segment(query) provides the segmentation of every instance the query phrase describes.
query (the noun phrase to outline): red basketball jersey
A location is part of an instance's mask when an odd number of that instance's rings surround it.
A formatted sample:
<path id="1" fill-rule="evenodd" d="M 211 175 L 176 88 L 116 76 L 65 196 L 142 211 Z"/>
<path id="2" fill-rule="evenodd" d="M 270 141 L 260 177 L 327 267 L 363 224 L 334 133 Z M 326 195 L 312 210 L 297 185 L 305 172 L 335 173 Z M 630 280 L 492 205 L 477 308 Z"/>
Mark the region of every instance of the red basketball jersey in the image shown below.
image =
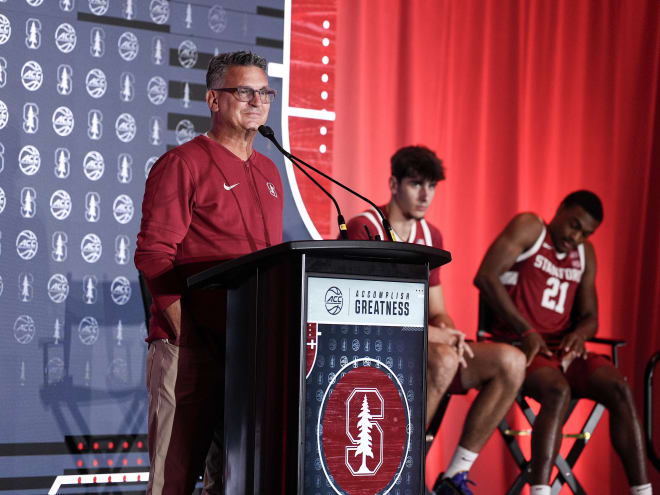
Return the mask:
<path id="1" fill-rule="evenodd" d="M 380 217 L 374 208 L 370 209 L 355 216 L 347 224 L 347 228 L 349 239 L 354 240 L 367 240 L 368 236 L 364 226 L 367 226 L 372 237 L 379 235 L 381 239 L 387 239 Z M 410 233 L 408 239 L 402 239 L 395 233 L 396 241 L 403 241 L 443 249 L 443 244 L 442 235 L 438 229 L 427 222 L 423 218 L 414 222 Z M 440 268 L 431 270 L 429 280 L 429 286 L 440 285 Z M 384 206 L 379 209 L 384 212 L 385 208 Z"/>
<path id="2" fill-rule="evenodd" d="M 501 275 L 500 280 L 504 285 L 517 308 L 534 329 L 543 334 L 548 344 L 558 344 L 562 335 L 571 328 L 571 314 L 577 289 L 585 268 L 584 245 L 580 244 L 575 250 L 565 253 L 555 251 L 548 228 L 544 226 L 543 230 L 534 245 L 518 257 L 510 270 Z M 493 327 L 493 334 L 505 340 L 517 340 L 520 336 L 510 329 L 505 322 L 498 320 Z"/>

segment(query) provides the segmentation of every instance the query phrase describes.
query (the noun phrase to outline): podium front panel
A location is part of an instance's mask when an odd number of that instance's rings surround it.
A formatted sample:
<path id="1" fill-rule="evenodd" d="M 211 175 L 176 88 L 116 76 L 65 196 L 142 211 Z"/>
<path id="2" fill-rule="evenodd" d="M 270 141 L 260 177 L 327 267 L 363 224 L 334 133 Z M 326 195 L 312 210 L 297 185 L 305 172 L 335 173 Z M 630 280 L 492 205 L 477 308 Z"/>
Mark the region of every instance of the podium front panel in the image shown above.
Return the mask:
<path id="1" fill-rule="evenodd" d="M 308 273 L 305 286 L 305 341 L 304 362 L 305 368 L 303 493 L 318 494 L 383 494 L 387 493 L 414 494 L 423 492 L 426 325 L 427 317 L 427 282 L 423 280 L 393 280 Z"/>

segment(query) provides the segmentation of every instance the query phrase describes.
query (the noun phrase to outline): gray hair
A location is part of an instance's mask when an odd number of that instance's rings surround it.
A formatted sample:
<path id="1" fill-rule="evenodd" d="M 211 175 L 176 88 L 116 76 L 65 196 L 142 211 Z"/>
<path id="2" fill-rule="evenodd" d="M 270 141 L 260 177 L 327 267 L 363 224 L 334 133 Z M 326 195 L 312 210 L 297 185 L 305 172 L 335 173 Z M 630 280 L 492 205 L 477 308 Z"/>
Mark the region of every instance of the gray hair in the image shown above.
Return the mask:
<path id="1" fill-rule="evenodd" d="M 267 70 L 267 62 L 265 58 L 253 53 L 249 51 L 238 51 L 234 52 L 222 53 L 211 58 L 208 67 L 206 78 L 207 89 L 221 87 L 224 83 L 227 71 L 230 66 L 255 66 L 261 68 L 265 73 Z"/>

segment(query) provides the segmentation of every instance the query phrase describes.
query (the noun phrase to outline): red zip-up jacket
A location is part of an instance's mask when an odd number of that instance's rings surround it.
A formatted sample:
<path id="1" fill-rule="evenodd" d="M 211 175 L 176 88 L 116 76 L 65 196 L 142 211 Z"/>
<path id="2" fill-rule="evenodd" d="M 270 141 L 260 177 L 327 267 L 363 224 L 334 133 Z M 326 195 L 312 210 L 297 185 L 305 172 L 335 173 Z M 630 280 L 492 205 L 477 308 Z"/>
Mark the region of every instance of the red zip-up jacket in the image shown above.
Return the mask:
<path id="1" fill-rule="evenodd" d="M 282 238 L 282 186 L 278 170 L 272 161 L 255 150 L 247 161 L 243 161 L 223 146 L 202 135 L 167 152 L 156 162 L 147 179 L 142 207 L 142 217 L 135 255 L 135 264 L 145 279 L 153 298 L 148 342 L 157 339 L 173 339 L 174 334 L 163 314 L 163 310 L 182 297 L 187 276 L 225 260 L 232 259 L 280 243 Z M 186 336 L 181 335 L 181 341 L 186 342 Z"/>

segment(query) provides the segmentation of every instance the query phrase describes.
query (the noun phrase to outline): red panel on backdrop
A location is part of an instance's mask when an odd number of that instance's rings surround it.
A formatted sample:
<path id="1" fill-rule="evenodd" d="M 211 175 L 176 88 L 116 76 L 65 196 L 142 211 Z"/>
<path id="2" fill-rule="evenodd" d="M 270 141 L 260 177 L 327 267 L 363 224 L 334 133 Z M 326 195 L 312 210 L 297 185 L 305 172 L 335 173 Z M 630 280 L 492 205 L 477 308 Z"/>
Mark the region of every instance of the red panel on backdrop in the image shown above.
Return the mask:
<path id="1" fill-rule="evenodd" d="M 292 2 L 291 19 L 290 84 L 289 111 L 301 115 L 308 115 L 320 110 L 334 111 L 335 90 L 336 14 L 336 5 L 334 1 L 297 0 Z M 332 165 L 333 121 L 301 116 L 289 118 L 289 132 L 292 153 L 326 173 L 332 175 Z M 308 179 L 296 170 L 295 174 L 300 194 L 311 219 L 320 235 L 326 239 L 331 235 L 332 207 L 327 197 Z"/>
<path id="2" fill-rule="evenodd" d="M 399 146 L 426 143 L 446 161 L 448 180 L 438 190 L 428 219 L 440 227 L 455 261 L 444 270 L 443 281 L 448 307 L 458 326 L 472 335 L 476 324 L 477 293 L 470 282 L 489 243 L 516 212 L 532 210 L 549 220 L 561 198 L 574 189 L 587 188 L 599 193 L 605 205 L 605 220 L 593 239 L 599 263 L 597 284 L 600 300 L 600 335 L 628 339 L 621 365 L 632 386 L 641 411 L 643 367 L 651 354 L 660 347 L 660 278 L 657 271 L 660 258 L 660 174 L 658 90 L 660 31 L 660 5 L 656 0 L 583 2 L 563 0 L 557 2 L 401 0 L 375 2 L 340 0 L 337 13 L 336 120 L 333 167 L 335 175 L 380 202 L 386 201 L 389 158 Z M 588 492 L 620 494 L 628 492 L 623 470 L 610 445 L 605 416 L 575 469 Z M 471 472 L 481 491 L 504 493 L 516 472 L 500 438 L 492 437 Z M 470 397 L 453 399 L 442 427 L 442 442 L 436 442 L 426 467 L 433 478 L 444 467 L 456 444 Z M 343 200 L 347 218 L 365 208 L 355 200 Z M 651 469 L 652 482 L 660 483 L 660 476 Z"/>

